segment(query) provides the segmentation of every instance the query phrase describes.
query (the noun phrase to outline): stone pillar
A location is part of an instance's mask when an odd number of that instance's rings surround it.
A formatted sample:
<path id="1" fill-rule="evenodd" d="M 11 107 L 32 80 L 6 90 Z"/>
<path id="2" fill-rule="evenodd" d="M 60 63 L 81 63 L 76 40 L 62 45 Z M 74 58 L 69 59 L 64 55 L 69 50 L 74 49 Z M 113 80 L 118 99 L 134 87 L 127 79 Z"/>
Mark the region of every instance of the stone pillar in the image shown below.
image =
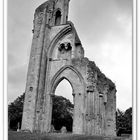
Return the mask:
<path id="1" fill-rule="evenodd" d="M 79 92 L 80 93 L 75 93 L 75 98 L 74 111 L 73 126 L 73 133 L 76 134 L 83 134 L 83 113 L 82 115 L 83 105 L 82 98 L 83 94 Z"/>
<path id="2" fill-rule="evenodd" d="M 91 124 L 92 122 L 92 129 L 91 127 L 92 131 L 91 129 L 91 135 L 94 135 L 95 131 L 95 92 L 92 92 L 92 102 L 91 107 L 92 105 L 91 109 L 92 107 L 92 119 Z"/>
<path id="3" fill-rule="evenodd" d="M 41 125 L 43 126 L 42 133 L 47 133 L 51 131 L 51 127 L 52 113 L 52 108 L 53 104 L 52 99 L 52 95 L 55 95 L 53 94 L 46 94 L 45 100 L 43 108 L 44 112 L 43 110 L 44 114 L 43 112 L 43 121 Z"/>
<path id="4" fill-rule="evenodd" d="M 100 113 L 99 108 L 100 104 L 99 99 L 99 93 L 96 89 L 95 91 L 95 126 L 94 131 L 95 129 L 94 133 L 95 131 L 94 135 L 99 135 L 99 131 L 100 127 L 99 128 L 100 123 L 99 125 L 99 119 Z"/>
<path id="5" fill-rule="evenodd" d="M 43 47 L 43 43 L 45 31 L 45 16 L 46 10 L 44 10 L 44 11 L 40 13 L 36 13 L 35 15 L 34 26 L 34 33 L 32 43 L 30 58 L 28 70 L 27 79 L 25 95 L 25 99 L 23 113 L 22 126 L 22 130 L 27 130 L 33 132 L 34 130 L 35 115 L 36 107 L 36 97 L 38 93 L 38 85 L 39 81 L 40 67 L 42 53 Z"/>
<path id="6" fill-rule="evenodd" d="M 104 111 L 105 113 L 104 106 L 104 100 L 102 92 L 100 95 L 99 93 L 99 111 L 100 109 L 99 114 L 100 114 L 99 119 L 100 129 L 99 133 L 100 135 L 104 135 L 104 118 L 105 116 Z"/>
<path id="7" fill-rule="evenodd" d="M 116 91 L 114 88 L 113 90 L 108 92 L 107 97 L 106 112 L 106 126 L 105 135 L 110 136 L 116 136 L 116 116 L 115 118 L 116 114 Z"/>
<path id="8" fill-rule="evenodd" d="M 89 101 L 88 108 L 88 118 L 89 116 L 88 125 L 88 130 L 89 128 L 88 133 L 90 135 L 92 135 L 92 128 L 94 124 L 94 120 L 93 107 L 94 100 L 93 99 L 93 91 L 89 91 L 88 94 L 88 103 Z"/>
<path id="9" fill-rule="evenodd" d="M 93 90 L 89 90 L 88 88 L 87 93 L 87 95 L 85 100 L 86 102 L 85 109 L 86 107 L 85 116 L 85 127 L 84 125 L 85 130 L 84 128 L 85 134 L 92 135 L 94 135 L 95 131 L 95 94 Z"/>

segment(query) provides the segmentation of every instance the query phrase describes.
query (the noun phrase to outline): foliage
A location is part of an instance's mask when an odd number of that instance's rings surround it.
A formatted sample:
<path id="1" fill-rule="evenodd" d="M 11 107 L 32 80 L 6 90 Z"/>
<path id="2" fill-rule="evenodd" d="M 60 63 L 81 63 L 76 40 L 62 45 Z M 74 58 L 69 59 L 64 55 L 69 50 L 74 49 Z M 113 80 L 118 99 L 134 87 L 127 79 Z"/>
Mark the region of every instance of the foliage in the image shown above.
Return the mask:
<path id="1" fill-rule="evenodd" d="M 61 96 L 54 96 L 53 98 L 53 102 L 52 119 L 52 123 L 54 126 L 56 130 L 60 130 L 62 126 L 66 126 L 66 127 L 68 131 L 72 131 L 72 121 L 73 109 L 74 105 L 67 99 Z M 13 130 L 16 130 L 19 122 L 21 126 L 22 117 L 23 107 L 24 98 L 25 94 L 24 94 L 19 97 L 13 102 L 9 105 L 8 106 L 8 114 L 9 128 Z"/>
<path id="2" fill-rule="evenodd" d="M 117 108 L 116 117 L 116 124 L 117 134 L 118 136 L 124 133 L 127 134 L 132 134 L 132 107 L 131 107 L 128 109 L 124 112 L 123 112 L 118 109 Z"/>
<path id="3" fill-rule="evenodd" d="M 25 93 L 19 97 L 13 102 L 9 105 L 8 106 L 8 124 L 10 129 L 16 130 L 18 126 L 17 127 L 18 123 L 21 125 L 22 115 L 23 109 L 23 105 Z"/>
<path id="4" fill-rule="evenodd" d="M 72 124 L 73 120 L 72 118 L 73 114 L 73 110 L 74 106 L 69 100 L 61 96 L 54 96 L 53 99 L 53 104 L 52 119 L 52 124 L 55 128 L 56 130 L 60 130 L 62 126 L 66 126 L 66 127 L 68 131 L 72 131 Z"/>
<path id="5" fill-rule="evenodd" d="M 74 105 L 67 99 L 61 96 L 54 96 L 52 102 L 53 100 L 52 120 L 52 124 L 56 130 L 60 130 L 62 126 L 64 126 L 66 127 L 68 131 L 72 131 L 73 115 L 73 111 Z M 13 102 L 9 105 L 8 106 L 8 120 L 9 128 L 13 130 L 16 130 L 19 122 L 21 126 L 22 117 L 23 107 L 24 98 L 25 94 L 24 94 L 19 97 Z M 131 107 L 124 112 L 118 109 L 117 108 L 116 115 L 116 123 L 117 135 L 121 135 L 123 133 L 128 134 L 132 134 L 132 107 Z"/>

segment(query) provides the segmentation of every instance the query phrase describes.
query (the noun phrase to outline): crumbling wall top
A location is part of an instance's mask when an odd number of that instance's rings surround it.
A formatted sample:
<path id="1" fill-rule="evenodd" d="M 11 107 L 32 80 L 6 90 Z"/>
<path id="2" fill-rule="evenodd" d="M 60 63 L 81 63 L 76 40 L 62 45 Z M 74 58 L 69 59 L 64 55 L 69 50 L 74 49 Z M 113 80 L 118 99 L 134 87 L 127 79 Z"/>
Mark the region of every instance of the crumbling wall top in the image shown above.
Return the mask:
<path id="1" fill-rule="evenodd" d="M 44 10 L 48 5 L 54 2 L 56 2 L 56 0 L 48 0 L 42 4 L 38 7 L 36 8 L 35 13 L 35 14 L 40 12 Z"/>
<path id="2" fill-rule="evenodd" d="M 88 73 L 90 73 L 90 77 L 91 79 L 95 79 L 97 88 L 99 91 L 103 91 L 103 89 L 107 87 L 109 91 L 113 91 L 111 90 L 116 89 L 116 87 L 114 83 L 108 78 L 105 76 L 106 75 L 101 72 L 101 71 L 96 65 L 94 61 L 88 61 L 88 66 L 87 64 L 88 69 Z M 95 76 L 96 74 L 96 78 Z"/>
<path id="3" fill-rule="evenodd" d="M 41 12 L 42 11 L 49 5 L 56 3 L 58 0 L 48 0 L 36 8 L 35 13 Z M 67 0 L 69 1 L 71 0 Z"/>

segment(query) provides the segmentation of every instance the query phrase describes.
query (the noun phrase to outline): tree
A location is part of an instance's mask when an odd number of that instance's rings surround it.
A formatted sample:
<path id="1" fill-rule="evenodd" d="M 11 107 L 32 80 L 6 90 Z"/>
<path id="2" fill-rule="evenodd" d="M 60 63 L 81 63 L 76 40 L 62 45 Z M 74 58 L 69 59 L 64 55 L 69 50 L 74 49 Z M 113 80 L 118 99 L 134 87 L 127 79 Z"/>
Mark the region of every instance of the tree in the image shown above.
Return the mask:
<path id="1" fill-rule="evenodd" d="M 56 130 L 60 130 L 62 126 L 66 126 L 66 127 L 68 131 L 72 131 L 72 121 L 73 111 L 74 105 L 67 99 L 61 96 L 54 96 L 52 99 L 53 103 L 52 116 L 52 126 L 53 124 Z M 19 122 L 21 127 L 22 116 L 23 112 L 23 108 L 24 98 L 25 94 L 24 94 L 19 97 L 13 102 L 9 105 L 8 106 L 8 119 L 9 129 L 16 130 L 17 130 L 17 126 Z"/>
<path id="2" fill-rule="evenodd" d="M 22 117 L 23 107 L 25 93 L 22 93 L 24 94 L 19 97 L 13 102 L 9 105 L 8 106 L 8 121 L 9 129 L 11 129 L 16 130 L 17 128 L 18 123 L 20 123 L 20 128 L 21 126 Z"/>
<path id="3" fill-rule="evenodd" d="M 132 107 L 131 107 L 128 109 L 124 112 L 123 112 L 118 109 L 117 108 L 116 115 L 116 123 L 117 135 L 119 136 L 124 133 L 127 134 L 132 134 Z"/>
<path id="4" fill-rule="evenodd" d="M 52 113 L 52 124 L 56 130 L 60 130 L 62 126 L 64 126 L 66 127 L 68 131 L 72 131 L 73 115 L 73 111 L 74 105 L 67 99 L 61 96 L 54 96 L 52 99 L 53 104 Z M 9 128 L 13 130 L 17 130 L 17 126 L 19 122 L 21 128 L 21 125 L 23 109 L 24 98 L 25 94 L 24 94 L 19 97 L 13 102 L 9 105 L 8 106 L 8 120 Z M 120 135 L 124 133 L 127 134 L 132 134 L 132 107 L 130 107 L 124 112 L 118 109 L 117 108 L 116 115 L 116 123 L 117 135 Z"/>
<path id="5" fill-rule="evenodd" d="M 65 126 L 66 127 L 68 131 L 72 131 L 73 115 L 73 111 L 74 105 L 67 99 L 61 96 L 54 96 L 53 98 L 53 102 L 52 117 L 52 124 L 56 130 L 60 130 L 62 126 Z"/>
<path id="6" fill-rule="evenodd" d="M 125 125 L 126 129 L 126 133 L 128 133 L 132 134 L 132 107 L 131 107 L 125 111 L 124 116 L 126 120 L 126 124 Z"/>

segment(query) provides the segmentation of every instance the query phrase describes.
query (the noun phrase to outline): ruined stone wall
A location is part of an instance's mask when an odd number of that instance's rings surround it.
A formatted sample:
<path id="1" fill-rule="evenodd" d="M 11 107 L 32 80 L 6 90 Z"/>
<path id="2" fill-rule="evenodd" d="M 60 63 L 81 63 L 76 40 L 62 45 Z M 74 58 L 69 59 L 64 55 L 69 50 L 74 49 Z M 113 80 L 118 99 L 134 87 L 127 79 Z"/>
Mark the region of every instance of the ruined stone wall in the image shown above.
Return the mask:
<path id="1" fill-rule="evenodd" d="M 64 78 L 68 80 L 72 86 L 73 90 L 74 102 L 75 102 L 74 107 L 73 133 L 78 134 L 101 135 L 107 135 L 115 136 L 116 134 L 115 114 L 116 110 L 116 89 L 114 83 L 105 76 L 96 65 L 94 62 L 84 57 L 84 50 L 81 43 L 73 24 L 67 21 L 68 9 L 68 4 L 69 0 L 49 0 L 37 8 L 35 13 L 34 22 L 33 37 L 30 58 L 28 70 L 26 87 L 25 96 L 25 100 L 23 113 L 22 126 L 22 130 L 28 130 L 32 132 L 37 132 L 46 133 L 50 132 L 51 126 L 52 104 L 52 97 L 54 94 L 56 87 Z M 60 25 L 55 26 L 55 18 L 57 10 L 60 10 L 62 15 Z"/>
<path id="2" fill-rule="evenodd" d="M 49 0 L 47 1 L 41 5 L 36 9 L 35 15 L 41 12 L 45 9 L 46 9 L 46 24 L 50 26 L 50 27 L 55 26 L 56 12 L 59 10 L 61 13 L 61 17 L 60 24 L 62 25 L 67 23 L 68 18 L 69 2 L 71 0 Z"/>
<path id="3" fill-rule="evenodd" d="M 88 75 L 87 82 L 88 80 L 87 87 L 87 94 L 92 94 L 89 96 L 91 96 L 90 100 L 91 100 L 92 97 L 94 101 L 92 101 L 88 101 L 92 103 L 89 105 L 94 107 L 90 107 L 90 112 L 89 110 L 88 114 L 90 117 L 91 121 L 90 125 L 93 124 L 91 134 L 106 135 L 110 135 L 114 136 L 116 132 L 115 123 L 115 118 L 116 102 L 115 103 L 116 97 L 116 88 L 113 82 L 106 77 L 99 69 L 95 64 L 94 62 L 90 61 L 89 60 L 88 69 Z M 109 125 L 107 120 L 110 120 Z M 92 126 L 88 126 L 89 128 Z"/>
<path id="4" fill-rule="evenodd" d="M 44 100 L 45 96 L 44 94 L 46 78 L 46 74 L 47 64 L 48 60 L 46 52 L 47 47 L 49 47 L 52 40 L 57 33 L 57 31 L 59 32 L 63 27 L 59 27 L 55 29 L 49 27 L 54 26 L 55 12 L 58 8 L 63 10 L 62 11 L 62 19 L 61 23 L 64 24 L 66 23 L 66 14 L 68 13 L 68 9 L 65 7 L 68 7 L 68 1 L 66 0 L 62 2 L 62 0 L 57 1 L 55 0 L 49 0 L 37 8 L 35 12 L 34 19 L 33 36 L 31 51 L 29 64 L 27 77 L 25 101 L 24 106 L 22 124 L 22 129 L 26 129 L 32 131 L 39 131 L 42 129 L 40 123 L 42 123 L 43 117 L 42 119 L 44 112 L 45 108 L 43 108 Z"/>
<path id="5" fill-rule="evenodd" d="M 84 98 L 85 96 L 85 107 L 83 112 L 84 114 L 84 124 L 85 122 L 84 128 L 84 132 L 85 134 L 94 135 L 106 135 L 115 136 L 116 134 L 116 122 L 115 118 L 116 106 L 116 88 L 113 82 L 106 77 L 100 70 L 96 65 L 94 62 L 90 61 L 86 58 L 81 58 L 83 59 L 73 59 L 72 61 L 73 63 L 71 64 L 79 70 L 82 75 L 86 83 L 85 93 Z"/>

